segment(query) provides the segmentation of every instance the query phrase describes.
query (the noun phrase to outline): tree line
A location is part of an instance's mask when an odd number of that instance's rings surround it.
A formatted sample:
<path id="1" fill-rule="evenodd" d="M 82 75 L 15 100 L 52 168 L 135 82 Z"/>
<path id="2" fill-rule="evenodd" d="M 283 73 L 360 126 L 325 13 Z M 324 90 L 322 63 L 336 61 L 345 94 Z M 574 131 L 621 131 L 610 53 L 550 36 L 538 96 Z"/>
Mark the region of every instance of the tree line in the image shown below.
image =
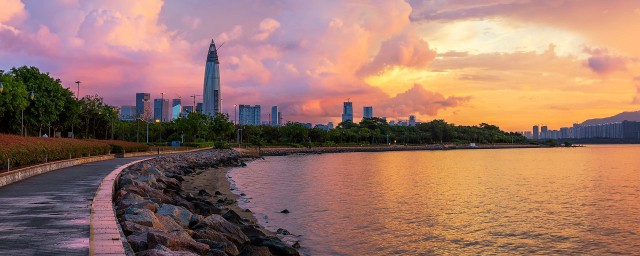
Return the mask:
<path id="1" fill-rule="evenodd" d="M 240 142 L 259 146 L 270 145 L 311 146 L 356 145 L 460 143 L 528 143 L 527 139 L 520 134 L 501 131 L 497 126 L 484 123 L 474 126 L 455 125 L 442 120 L 435 120 L 411 126 L 391 126 L 382 118 L 366 118 L 357 123 L 351 121 L 340 123 L 335 129 L 325 130 L 318 128 L 309 128 L 300 123 L 291 122 L 281 126 L 235 126 L 227 114 L 218 114 L 214 117 L 198 113 L 187 113 L 171 122 L 149 123 L 141 119 L 129 121 L 119 120 L 117 108 L 107 105 L 99 95 L 90 95 L 77 99 L 71 89 L 62 87 L 60 80 L 53 78 L 47 73 L 42 73 L 37 67 L 25 67 L 13 68 L 7 72 L 0 70 L 0 81 L 3 85 L 3 89 L 0 93 L 0 132 L 4 133 L 21 134 L 21 119 L 24 118 L 24 130 L 28 136 L 40 136 L 45 133 L 51 135 L 60 132 L 64 138 L 72 131 L 76 138 L 113 139 L 137 142 L 146 142 L 149 136 L 149 143 L 163 144 L 170 141 L 182 141 L 189 144 L 235 143 Z M 35 97 L 30 97 L 32 91 Z"/>

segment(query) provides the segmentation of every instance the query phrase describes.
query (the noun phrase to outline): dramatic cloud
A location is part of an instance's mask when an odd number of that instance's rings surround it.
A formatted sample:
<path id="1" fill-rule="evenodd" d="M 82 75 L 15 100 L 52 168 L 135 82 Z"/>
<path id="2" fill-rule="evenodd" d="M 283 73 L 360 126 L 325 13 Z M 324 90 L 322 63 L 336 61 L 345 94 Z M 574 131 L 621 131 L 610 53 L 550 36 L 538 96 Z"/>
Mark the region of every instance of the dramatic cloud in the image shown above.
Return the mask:
<path id="1" fill-rule="evenodd" d="M 428 91 L 422 85 L 415 84 L 412 88 L 403 93 L 401 93 L 392 98 L 386 100 L 382 106 L 382 114 L 385 116 L 396 116 L 405 117 L 416 112 L 419 114 L 433 117 L 437 115 L 440 110 L 456 107 L 465 102 L 470 100 L 470 97 L 446 97 L 439 93 Z"/>
<path id="2" fill-rule="evenodd" d="M 419 38 L 414 32 L 407 31 L 384 42 L 376 56 L 370 63 L 366 65 L 360 70 L 360 74 L 365 75 L 377 74 L 378 73 L 389 67 L 395 66 L 399 66 L 417 68 L 424 68 L 434 59 L 436 55 L 435 51 L 430 50 L 427 42 Z"/>
<path id="3" fill-rule="evenodd" d="M 617 56 L 611 56 L 607 49 L 591 48 L 585 48 L 584 52 L 592 55 L 586 61 L 585 65 L 595 72 L 602 75 L 606 75 L 612 73 L 616 71 L 625 71 L 627 63 L 630 59 L 628 58 Z"/>

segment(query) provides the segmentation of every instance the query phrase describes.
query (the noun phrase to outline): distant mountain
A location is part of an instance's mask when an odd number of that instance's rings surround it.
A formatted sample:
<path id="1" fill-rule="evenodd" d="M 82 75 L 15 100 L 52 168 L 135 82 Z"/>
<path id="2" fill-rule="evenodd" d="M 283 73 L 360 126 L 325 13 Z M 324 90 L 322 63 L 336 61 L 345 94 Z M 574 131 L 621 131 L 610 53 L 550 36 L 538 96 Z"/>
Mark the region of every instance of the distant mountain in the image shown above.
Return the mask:
<path id="1" fill-rule="evenodd" d="M 582 125 L 593 125 L 625 121 L 639 121 L 640 123 L 640 111 L 635 111 L 633 112 L 623 112 L 619 114 L 610 117 L 602 118 L 590 119 L 583 122 Z"/>

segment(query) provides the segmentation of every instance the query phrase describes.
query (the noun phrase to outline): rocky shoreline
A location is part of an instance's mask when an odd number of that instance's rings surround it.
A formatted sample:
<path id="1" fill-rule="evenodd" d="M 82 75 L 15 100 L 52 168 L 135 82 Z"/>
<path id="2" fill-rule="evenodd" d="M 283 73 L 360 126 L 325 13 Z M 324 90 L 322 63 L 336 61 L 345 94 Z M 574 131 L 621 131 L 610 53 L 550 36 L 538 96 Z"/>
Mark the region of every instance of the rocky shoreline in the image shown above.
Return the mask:
<path id="1" fill-rule="evenodd" d="M 472 149 L 495 149 L 518 148 L 540 148 L 540 145 L 516 144 L 493 144 L 479 145 L 475 147 L 450 145 L 432 144 L 427 145 L 409 146 L 394 145 L 392 146 L 378 146 L 346 147 L 324 147 L 302 148 L 261 148 L 259 154 L 261 156 L 282 156 L 296 154 L 313 154 L 336 153 L 361 152 L 376 152 L 399 151 L 439 150 L 449 150 Z M 258 152 L 247 150 L 246 153 L 257 154 Z"/>
<path id="2" fill-rule="evenodd" d="M 233 150 L 208 150 L 199 152 L 179 154 L 155 158 L 132 166 L 123 171 L 117 181 L 114 200 L 117 217 L 128 244 L 129 253 L 139 255 L 299 255 L 298 251 L 258 225 L 251 218 L 247 218 L 245 212 L 239 213 L 233 197 L 227 196 L 228 191 L 199 189 L 195 194 L 193 183 L 187 180 L 197 179 L 197 175 L 204 172 L 223 171 L 218 168 L 244 165 L 243 159 L 253 157 Z M 189 192 L 184 189 L 185 185 L 189 185 Z"/>

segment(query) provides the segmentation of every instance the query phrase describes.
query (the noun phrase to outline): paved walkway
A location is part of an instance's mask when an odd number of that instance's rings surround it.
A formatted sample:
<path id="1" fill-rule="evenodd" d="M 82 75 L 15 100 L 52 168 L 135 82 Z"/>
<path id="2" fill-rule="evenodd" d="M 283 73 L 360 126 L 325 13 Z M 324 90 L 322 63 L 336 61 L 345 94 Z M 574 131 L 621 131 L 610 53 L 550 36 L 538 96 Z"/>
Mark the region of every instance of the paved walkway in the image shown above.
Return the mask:
<path id="1" fill-rule="evenodd" d="M 149 157 L 138 157 L 136 158 L 123 158 L 85 164 L 54 171 L 40 175 L 0 188 L 0 254 L 6 255 L 89 255 L 90 219 L 90 208 L 93 198 L 102 179 L 119 166 L 130 162 Z"/>

